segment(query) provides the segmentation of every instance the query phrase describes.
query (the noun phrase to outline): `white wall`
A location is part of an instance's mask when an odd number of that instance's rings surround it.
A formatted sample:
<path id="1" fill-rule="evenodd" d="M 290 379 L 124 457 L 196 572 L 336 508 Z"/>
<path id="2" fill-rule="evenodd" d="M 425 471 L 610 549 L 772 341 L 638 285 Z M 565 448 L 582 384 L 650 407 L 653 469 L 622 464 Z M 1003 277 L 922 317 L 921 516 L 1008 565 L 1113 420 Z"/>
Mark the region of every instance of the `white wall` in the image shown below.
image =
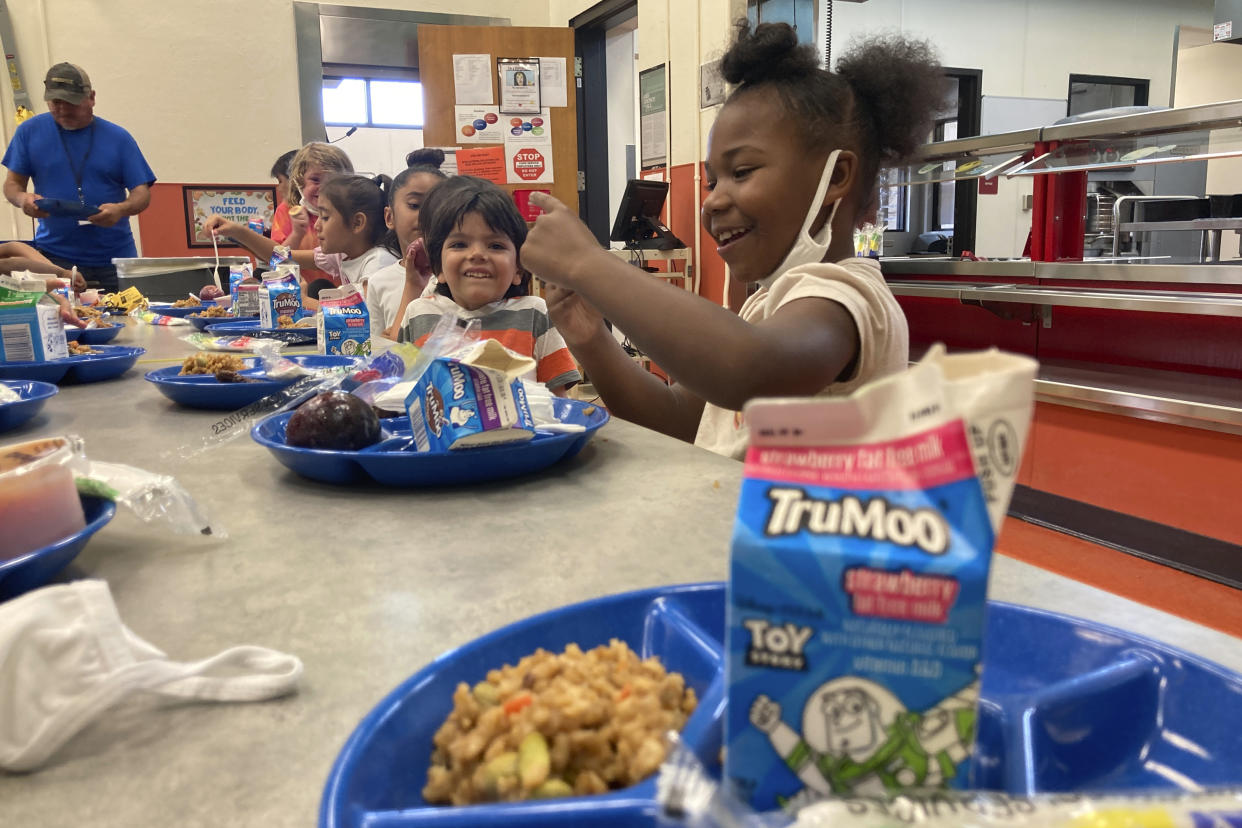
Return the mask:
<path id="1" fill-rule="evenodd" d="M 97 114 L 124 126 L 134 135 L 159 179 L 171 182 L 264 182 L 274 158 L 301 142 L 292 0 L 41 0 L 8 3 L 26 83 L 42 113 L 42 78 L 52 63 L 68 59 L 87 70 L 97 90 Z M 495 0 L 332 0 L 337 4 L 428 12 L 509 17 L 514 25 L 547 25 L 548 10 L 539 3 L 502 3 Z M 6 205 L 0 216 L 0 234 L 30 237 L 30 223 Z M 9 83 L 0 84 L 0 137 L 6 144 L 11 135 L 13 106 Z"/>

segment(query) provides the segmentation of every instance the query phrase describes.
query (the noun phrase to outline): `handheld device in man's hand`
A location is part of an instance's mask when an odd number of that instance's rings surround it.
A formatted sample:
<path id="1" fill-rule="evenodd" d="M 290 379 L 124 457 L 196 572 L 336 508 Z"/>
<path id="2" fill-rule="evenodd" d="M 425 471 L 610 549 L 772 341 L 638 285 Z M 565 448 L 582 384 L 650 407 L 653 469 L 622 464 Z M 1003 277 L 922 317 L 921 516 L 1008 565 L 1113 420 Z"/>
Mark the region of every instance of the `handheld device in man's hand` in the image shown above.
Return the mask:
<path id="1" fill-rule="evenodd" d="M 42 198 L 35 201 L 36 207 L 52 216 L 59 217 L 66 217 L 85 218 L 95 215 L 100 212 L 100 206 L 82 203 L 64 199 L 48 198 Z"/>

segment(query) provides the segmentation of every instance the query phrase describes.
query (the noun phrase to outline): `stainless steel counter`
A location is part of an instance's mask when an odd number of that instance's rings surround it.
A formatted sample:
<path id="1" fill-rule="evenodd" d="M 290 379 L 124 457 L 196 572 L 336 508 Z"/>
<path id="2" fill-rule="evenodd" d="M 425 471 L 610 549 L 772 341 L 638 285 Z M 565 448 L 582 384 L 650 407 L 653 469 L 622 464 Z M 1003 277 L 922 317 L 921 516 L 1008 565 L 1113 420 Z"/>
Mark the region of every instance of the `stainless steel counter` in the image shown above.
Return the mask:
<path id="1" fill-rule="evenodd" d="M 92 457 L 172 473 L 226 524 L 229 540 L 206 540 L 165 534 L 122 513 L 98 534 L 64 577 L 100 577 L 109 581 L 122 617 L 131 629 L 179 660 L 199 659 L 236 644 L 255 643 L 299 655 L 307 668 L 299 694 L 263 704 L 160 706 L 134 699 L 69 743 L 42 772 L 0 776 L 0 824 L 8 826 L 312 825 L 328 769 L 353 726 L 394 686 L 443 651 L 532 613 L 605 594 L 648 586 L 724 578 L 742 465 L 615 419 L 576 459 L 536 476 L 478 487 L 419 491 L 331 487 L 297 479 L 246 437 L 188 461 L 163 460 L 160 455 L 199 438 L 217 415 L 174 407 L 140 376 L 163 362 L 141 365 L 116 381 L 64 388 L 39 418 L 0 442 L 70 432 L 84 435 Z M 993 567 L 992 594 L 997 598 L 1079 615 L 1161 639 L 1242 671 L 1242 650 L 1238 640 L 1000 556 Z M 149 358 L 179 359 L 187 351 L 175 329 L 128 328 L 117 342 L 147 347 Z"/>
<path id="2" fill-rule="evenodd" d="M 887 278 L 914 275 L 967 277 L 994 281 L 1017 278 L 1031 278 L 1043 280 L 1098 281 L 1237 285 L 1242 283 L 1242 264 L 1162 264 L 1158 263 L 1136 264 L 1117 262 L 1034 262 L 1027 260 L 964 261 L 948 258 L 912 258 L 881 259 L 882 271 Z"/>

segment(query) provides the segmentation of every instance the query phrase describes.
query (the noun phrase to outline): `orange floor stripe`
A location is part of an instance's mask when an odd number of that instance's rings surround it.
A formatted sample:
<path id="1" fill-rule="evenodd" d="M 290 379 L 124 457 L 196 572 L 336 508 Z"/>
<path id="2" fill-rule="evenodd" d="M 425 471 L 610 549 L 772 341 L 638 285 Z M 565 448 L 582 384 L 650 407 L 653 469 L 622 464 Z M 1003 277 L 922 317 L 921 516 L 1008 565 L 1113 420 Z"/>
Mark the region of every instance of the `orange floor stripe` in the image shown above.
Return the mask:
<path id="1" fill-rule="evenodd" d="M 997 551 L 1008 556 L 1234 636 L 1242 636 L 1242 591 L 1190 574 L 1013 518 L 1007 518 L 997 544 Z"/>

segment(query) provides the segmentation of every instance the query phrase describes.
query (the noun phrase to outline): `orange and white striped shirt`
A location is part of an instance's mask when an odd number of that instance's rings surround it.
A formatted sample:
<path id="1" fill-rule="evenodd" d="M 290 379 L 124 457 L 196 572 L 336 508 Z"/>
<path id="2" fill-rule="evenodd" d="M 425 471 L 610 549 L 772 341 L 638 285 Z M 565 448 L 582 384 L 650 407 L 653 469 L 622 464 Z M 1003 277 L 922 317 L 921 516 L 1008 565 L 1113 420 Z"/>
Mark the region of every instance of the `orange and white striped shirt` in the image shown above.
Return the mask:
<path id="1" fill-rule="evenodd" d="M 564 340 L 549 319 L 545 301 L 539 296 L 525 296 L 503 299 L 474 310 L 463 309 L 450 298 L 440 293 L 409 302 L 398 340 L 421 346 L 430 335 L 445 311 L 455 311 L 461 319 L 480 319 L 482 337 L 496 340 L 516 353 L 534 358 L 537 362 L 535 380 L 555 390 L 581 381 L 582 377 Z"/>

